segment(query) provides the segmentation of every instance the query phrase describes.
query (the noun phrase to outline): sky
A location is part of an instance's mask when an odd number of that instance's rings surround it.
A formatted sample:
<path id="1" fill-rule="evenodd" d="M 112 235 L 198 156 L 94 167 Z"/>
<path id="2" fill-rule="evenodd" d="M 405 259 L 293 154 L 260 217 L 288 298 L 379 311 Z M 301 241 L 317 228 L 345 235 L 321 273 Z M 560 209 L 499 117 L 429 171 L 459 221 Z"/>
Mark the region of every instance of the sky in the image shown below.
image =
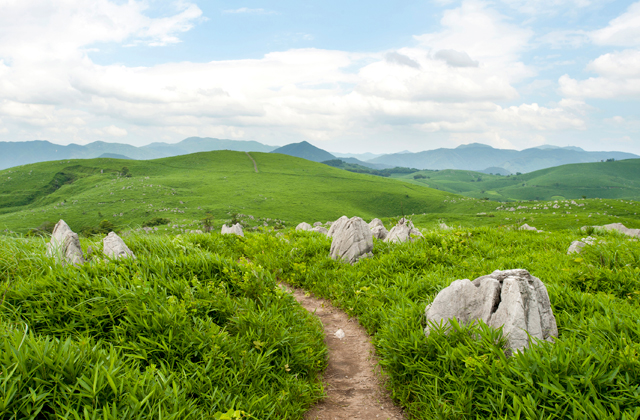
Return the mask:
<path id="1" fill-rule="evenodd" d="M 461 0 L 350 1 L 166 0 L 0 0 L 0 141 L 48 140 L 60 144 L 85 144 L 97 141 L 126 143 L 138 146 L 160 141 L 174 143 L 191 136 L 258 141 L 273 146 L 306 140 L 323 149 L 344 153 L 418 151 L 478 142 L 501 148 L 522 149 L 544 145 L 578 146 L 588 150 L 617 150 L 640 154 L 640 2 L 601 0 Z"/>

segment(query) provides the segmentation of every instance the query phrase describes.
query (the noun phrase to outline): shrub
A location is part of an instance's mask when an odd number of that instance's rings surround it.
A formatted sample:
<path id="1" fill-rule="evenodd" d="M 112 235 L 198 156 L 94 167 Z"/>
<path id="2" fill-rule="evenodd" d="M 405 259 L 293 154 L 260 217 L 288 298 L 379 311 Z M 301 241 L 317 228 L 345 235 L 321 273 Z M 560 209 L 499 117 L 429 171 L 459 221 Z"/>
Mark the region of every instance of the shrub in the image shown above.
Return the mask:
<path id="1" fill-rule="evenodd" d="M 142 227 L 153 227 L 163 225 L 165 225 L 171 222 L 171 220 L 167 218 L 155 217 L 153 218 L 148 220 L 142 223 Z"/>

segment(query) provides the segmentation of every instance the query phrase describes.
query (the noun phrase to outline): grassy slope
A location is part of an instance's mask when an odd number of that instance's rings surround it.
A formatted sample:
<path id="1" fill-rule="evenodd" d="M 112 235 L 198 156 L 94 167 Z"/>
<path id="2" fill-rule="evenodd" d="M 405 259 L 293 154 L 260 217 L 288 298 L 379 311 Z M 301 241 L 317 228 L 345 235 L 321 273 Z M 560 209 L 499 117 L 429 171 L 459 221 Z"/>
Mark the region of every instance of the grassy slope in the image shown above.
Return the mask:
<path id="1" fill-rule="evenodd" d="M 480 198 L 487 197 L 493 200 L 505 201 L 512 200 L 548 200 L 556 196 L 571 199 L 576 199 L 585 196 L 589 198 L 614 198 L 640 199 L 640 158 L 620 161 L 564 165 L 510 177 L 485 174 L 471 171 L 449 170 L 417 172 L 429 178 L 414 180 L 414 174 L 404 175 L 394 175 L 395 178 L 430 187 L 471 197 Z"/>
<path id="2" fill-rule="evenodd" d="M 217 151 L 146 161 L 100 159 L 47 162 L 13 168 L 0 172 L 0 228 L 20 231 L 37 226 L 44 221 L 64 218 L 74 229 L 95 225 L 105 218 L 120 226 L 139 223 L 151 217 L 167 217 L 173 220 L 199 220 L 209 209 L 217 219 L 227 219 L 232 212 L 251 214 L 256 217 L 284 219 L 289 222 L 334 220 L 344 214 L 370 218 L 415 213 L 468 210 L 444 201 L 453 198 L 451 194 L 402 182 L 364 174 L 356 174 L 297 158 L 279 154 L 251 153 L 257 164 L 260 173 L 255 173 L 252 161 L 244 152 Z M 132 178 L 122 177 L 118 174 L 123 166 L 129 167 Z"/>

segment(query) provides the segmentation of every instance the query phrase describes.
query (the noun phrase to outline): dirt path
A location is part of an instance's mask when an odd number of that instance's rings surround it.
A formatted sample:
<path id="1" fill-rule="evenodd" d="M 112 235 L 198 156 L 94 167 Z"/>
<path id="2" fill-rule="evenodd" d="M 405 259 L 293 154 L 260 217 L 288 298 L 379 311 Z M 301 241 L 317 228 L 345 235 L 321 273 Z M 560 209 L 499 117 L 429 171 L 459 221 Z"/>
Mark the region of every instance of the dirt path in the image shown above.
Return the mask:
<path id="1" fill-rule="evenodd" d="M 247 152 L 245 152 L 248 157 L 250 158 L 253 163 L 255 172 L 258 173 L 259 171 L 258 172 L 257 164 L 253 157 Z"/>
<path id="2" fill-rule="evenodd" d="M 349 319 L 348 315 L 335 307 L 327 300 L 314 297 L 299 289 L 294 289 L 287 286 L 287 290 L 291 291 L 296 299 L 304 308 L 313 313 L 320 319 L 324 327 L 325 341 L 329 350 L 329 362 L 323 378 L 328 396 L 305 414 L 305 420 L 371 420 L 404 419 L 402 410 L 394 405 L 381 384 L 379 368 L 376 364 L 374 349 L 369 337 L 363 327 L 359 325 L 355 319 Z M 340 328 L 346 335 L 341 340 L 334 335 Z"/>

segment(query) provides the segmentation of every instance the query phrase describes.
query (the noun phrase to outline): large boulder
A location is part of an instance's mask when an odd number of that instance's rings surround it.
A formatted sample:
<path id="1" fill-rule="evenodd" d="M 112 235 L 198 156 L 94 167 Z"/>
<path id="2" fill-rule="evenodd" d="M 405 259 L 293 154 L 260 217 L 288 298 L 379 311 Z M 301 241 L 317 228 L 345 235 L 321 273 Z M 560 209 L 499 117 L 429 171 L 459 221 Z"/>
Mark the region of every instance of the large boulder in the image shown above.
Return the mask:
<path id="1" fill-rule="evenodd" d="M 78 235 L 72 231 L 68 225 L 61 219 L 55 226 L 53 230 L 50 242 L 47 246 L 46 256 L 55 258 L 57 262 L 63 265 L 70 264 L 76 265 L 83 264 L 85 261 L 79 240 Z"/>
<path id="2" fill-rule="evenodd" d="M 415 237 L 423 237 L 422 233 L 417 229 L 416 229 L 411 221 L 404 218 L 401 218 L 399 222 L 392 228 L 385 240 L 385 242 L 404 242 L 412 240 L 412 235 Z"/>
<path id="3" fill-rule="evenodd" d="M 450 319 L 455 318 L 459 323 L 467 325 L 481 320 L 493 328 L 502 327 L 510 349 L 517 351 L 527 348 L 530 344 L 528 334 L 535 339 L 552 341 L 552 337 L 558 337 L 556 321 L 552 311 L 548 294 L 545 285 L 525 269 L 513 269 L 515 270 L 495 271 L 489 275 L 483 276 L 471 281 L 467 279 L 454 281 L 451 285 L 440 292 L 431 304 L 427 306 L 425 311 L 428 324 L 432 322 L 448 324 Z M 430 325 L 425 328 L 425 335 L 430 335 Z"/>
<path id="4" fill-rule="evenodd" d="M 580 253 L 586 244 L 585 242 L 579 241 L 575 240 L 577 241 L 573 241 L 568 249 L 567 254 Z"/>
<path id="5" fill-rule="evenodd" d="M 342 229 L 342 227 L 350 220 L 347 216 L 343 216 L 334 222 L 330 224 L 330 228 L 327 235 L 328 237 L 333 238 L 336 232 Z"/>
<path id="6" fill-rule="evenodd" d="M 222 227 L 221 233 L 224 234 L 233 234 L 244 237 L 244 235 L 242 227 L 240 223 L 236 223 L 236 224 L 230 227 L 228 227 L 225 223 Z"/>
<path id="7" fill-rule="evenodd" d="M 299 224 L 298 224 L 295 229 L 297 232 L 297 230 L 301 230 L 308 231 L 312 229 L 312 227 L 309 223 L 303 222 Z"/>
<path id="8" fill-rule="evenodd" d="M 103 240 L 103 251 L 104 255 L 112 259 L 127 258 L 136 258 L 132 251 L 128 248 L 124 241 L 114 232 L 110 232 Z"/>
<path id="9" fill-rule="evenodd" d="M 372 236 L 380 240 L 385 240 L 387 237 L 389 233 L 385 227 L 383 226 L 378 225 L 370 229 L 371 230 Z"/>
<path id="10" fill-rule="evenodd" d="M 358 217 L 353 217 L 342 224 L 341 229 L 335 231 L 332 242 L 330 252 L 331 258 L 336 259 L 340 258 L 350 263 L 354 263 L 365 256 L 369 256 L 373 248 L 373 241 L 371 232 L 366 222 Z"/>

